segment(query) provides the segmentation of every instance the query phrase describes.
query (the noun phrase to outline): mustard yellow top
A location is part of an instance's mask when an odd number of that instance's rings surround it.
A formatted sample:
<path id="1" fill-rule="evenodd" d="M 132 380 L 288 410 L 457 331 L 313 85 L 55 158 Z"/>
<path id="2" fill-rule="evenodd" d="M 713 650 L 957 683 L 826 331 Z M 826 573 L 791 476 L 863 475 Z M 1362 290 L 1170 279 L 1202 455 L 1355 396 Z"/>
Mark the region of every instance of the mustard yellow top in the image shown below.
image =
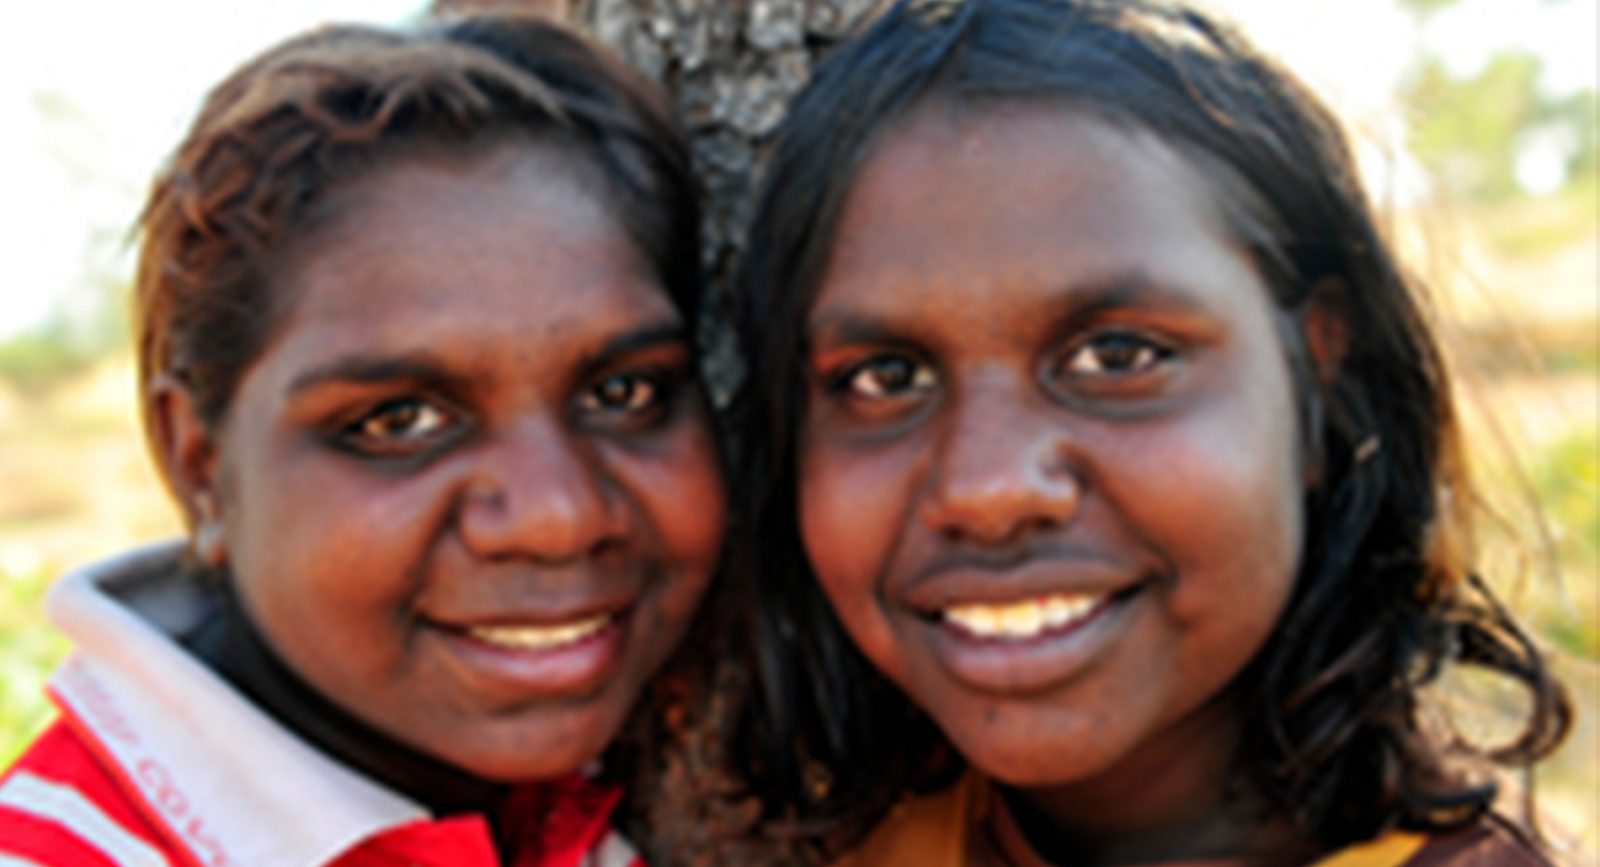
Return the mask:
<path id="1" fill-rule="evenodd" d="M 969 849 L 969 830 L 987 813 L 990 787 L 987 781 L 975 774 L 969 774 L 953 787 L 930 795 L 909 799 L 897 806 L 860 845 L 835 862 L 833 867 L 965 867 Z M 1401 867 L 1427 843 L 1426 835 L 1393 831 L 1373 841 L 1346 848 L 1315 863 L 1312 867 Z"/>
<path id="2" fill-rule="evenodd" d="M 1393 831 L 1373 841 L 1348 847 L 1317 862 L 1315 867 L 1399 867 L 1409 861 L 1427 842 L 1427 837 L 1421 834 Z"/>

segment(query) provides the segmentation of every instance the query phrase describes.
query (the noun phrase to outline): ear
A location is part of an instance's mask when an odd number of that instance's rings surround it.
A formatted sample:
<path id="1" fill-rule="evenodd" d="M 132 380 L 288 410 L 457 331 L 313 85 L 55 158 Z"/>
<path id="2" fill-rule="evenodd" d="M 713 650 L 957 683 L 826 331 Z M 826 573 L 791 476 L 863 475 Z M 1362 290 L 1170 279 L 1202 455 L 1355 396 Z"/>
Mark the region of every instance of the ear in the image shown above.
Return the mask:
<path id="1" fill-rule="evenodd" d="M 1326 278 L 1313 287 L 1301 316 L 1301 327 L 1306 347 L 1320 382 L 1326 385 L 1336 377 L 1345 358 L 1349 343 L 1349 330 L 1346 312 L 1346 290 L 1343 281 L 1333 278 Z"/>
<path id="2" fill-rule="evenodd" d="M 183 510 L 186 521 L 190 528 L 194 552 L 205 566 L 219 568 L 227 563 L 226 539 L 218 484 L 219 450 L 215 435 L 201 417 L 190 388 L 174 376 L 164 373 L 153 378 L 146 392 L 153 450 L 163 476 Z"/>

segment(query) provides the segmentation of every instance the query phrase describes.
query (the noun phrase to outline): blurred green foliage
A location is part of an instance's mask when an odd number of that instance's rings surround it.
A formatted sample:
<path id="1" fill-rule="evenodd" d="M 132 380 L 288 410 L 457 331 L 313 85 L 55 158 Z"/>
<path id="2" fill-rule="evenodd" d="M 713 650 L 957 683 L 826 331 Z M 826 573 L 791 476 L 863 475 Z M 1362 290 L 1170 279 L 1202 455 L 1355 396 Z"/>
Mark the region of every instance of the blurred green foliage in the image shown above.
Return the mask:
<path id="1" fill-rule="evenodd" d="M 1474 200 L 1498 201 L 1512 197 L 1518 190 L 1514 170 L 1517 137 L 1531 125 L 1535 111 L 1539 60 L 1531 54 L 1509 51 L 1496 56 L 1477 76 L 1462 81 L 1451 78 L 1440 59 L 1428 58 L 1410 84 L 1406 101 L 1412 112 L 1411 148 L 1450 189 Z"/>
<path id="2" fill-rule="evenodd" d="M 91 368 L 111 354 L 126 346 L 129 339 L 128 322 L 121 303 L 124 287 L 107 285 L 91 309 L 74 315 L 60 309 L 42 324 L 0 341 L 0 380 L 24 392 L 40 393 Z"/>
<path id="3" fill-rule="evenodd" d="M 1425 58 L 1403 88 L 1402 99 L 1410 111 L 1411 149 L 1451 196 L 1471 205 L 1499 205 L 1528 196 L 1517 178 L 1517 163 L 1524 149 L 1540 139 L 1565 151 L 1565 178 L 1557 193 L 1589 211 L 1589 226 L 1594 225 L 1595 177 L 1597 170 L 1597 100 L 1593 87 L 1554 97 L 1538 88 L 1542 60 L 1527 51 L 1500 51 L 1472 77 L 1452 78 L 1441 58 Z"/>
<path id="4" fill-rule="evenodd" d="M 69 645 L 65 638 L 47 624 L 41 613 L 42 599 L 51 577 L 37 566 L 24 573 L 12 573 L 0 562 L 0 719 L 0 767 L 8 765 L 53 717 L 53 709 L 44 694 L 44 686 L 49 674 L 66 655 Z"/>
<path id="5" fill-rule="evenodd" d="M 1600 578 L 1600 430 L 1590 428 L 1572 433 L 1539 453 L 1530 473 L 1535 496 L 1551 529 L 1560 576 L 1557 592 L 1536 595 L 1540 602 L 1533 613 L 1537 630 L 1567 653 L 1600 662 L 1600 600 L 1596 599 Z"/>
<path id="6" fill-rule="evenodd" d="M 24 391 L 37 391 L 86 369 L 94 362 L 94 353 L 85 351 L 61 341 L 47 328 L 28 332 L 0 342 L 0 378 Z"/>
<path id="7" fill-rule="evenodd" d="M 1427 58 L 1407 85 L 1404 98 L 1411 111 L 1411 148 L 1451 194 L 1476 203 L 1502 203 L 1524 195 L 1515 171 L 1522 148 L 1536 135 L 1561 143 L 1566 153 L 1566 186 L 1590 184 L 1596 170 L 1596 93 L 1591 88 L 1557 98 L 1544 95 L 1538 87 L 1541 62 L 1535 55 L 1520 51 L 1506 51 L 1495 55 L 1481 71 L 1467 79 L 1452 78 L 1439 58 Z"/>

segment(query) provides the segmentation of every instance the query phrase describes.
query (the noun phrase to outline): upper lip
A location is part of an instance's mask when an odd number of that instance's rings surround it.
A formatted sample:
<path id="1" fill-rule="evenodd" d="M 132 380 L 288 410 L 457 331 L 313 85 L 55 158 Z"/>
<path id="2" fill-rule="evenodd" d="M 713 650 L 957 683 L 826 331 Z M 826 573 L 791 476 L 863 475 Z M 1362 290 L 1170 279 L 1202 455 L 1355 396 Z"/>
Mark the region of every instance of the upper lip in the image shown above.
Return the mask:
<path id="1" fill-rule="evenodd" d="M 1121 560 L 1073 548 L 1054 548 L 1030 551 L 1002 550 L 962 550 L 938 559 L 918 574 L 901 598 L 911 608 L 930 615 L 958 604 L 1006 604 L 1049 595 L 1112 595 L 1139 584 L 1149 572 Z"/>
<path id="2" fill-rule="evenodd" d="M 420 614 L 428 621 L 454 630 L 488 627 L 555 626 L 585 620 L 604 614 L 615 616 L 635 606 L 659 577 L 636 563 L 621 564 L 585 563 L 536 567 L 520 562 L 494 563 L 438 577 Z"/>

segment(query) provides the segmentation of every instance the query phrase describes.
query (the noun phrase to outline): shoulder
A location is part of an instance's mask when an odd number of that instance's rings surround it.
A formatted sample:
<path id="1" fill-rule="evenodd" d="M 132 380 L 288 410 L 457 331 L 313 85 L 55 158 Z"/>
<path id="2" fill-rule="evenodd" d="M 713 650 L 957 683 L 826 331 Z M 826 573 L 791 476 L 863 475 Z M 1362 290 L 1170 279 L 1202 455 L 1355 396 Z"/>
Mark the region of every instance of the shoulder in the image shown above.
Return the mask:
<path id="1" fill-rule="evenodd" d="M 23 864 L 53 865 L 114 864 L 161 865 L 171 863 L 172 854 L 155 828 L 141 815 L 137 803 L 80 738 L 64 722 L 57 722 L 35 741 L 10 769 L 0 776 L 0 864 L 12 859 Z"/>
<path id="2" fill-rule="evenodd" d="M 1405 863 L 1405 867 L 1551 867 L 1555 863 L 1537 848 L 1521 831 L 1502 819 L 1490 816 L 1462 829 L 1431 836 L 1410 860 Z"/>
<path id="3" fill-rule="evenodd" d="M 1356 844 L 1318 861 L 1314 867 L 1553 867 L 1553 862 L 1511 824 L 1495 816 L 1488 816 L 1462 828 L 1434 833 L 1394 831 L 1368 842 Z"/>

